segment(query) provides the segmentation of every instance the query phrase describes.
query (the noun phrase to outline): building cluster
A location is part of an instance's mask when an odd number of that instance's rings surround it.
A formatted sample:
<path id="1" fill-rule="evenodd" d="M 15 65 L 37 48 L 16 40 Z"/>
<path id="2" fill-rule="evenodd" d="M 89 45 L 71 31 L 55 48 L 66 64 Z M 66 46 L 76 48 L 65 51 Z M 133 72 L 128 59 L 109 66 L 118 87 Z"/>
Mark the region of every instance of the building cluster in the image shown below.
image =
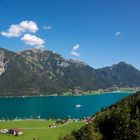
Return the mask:
<path id="1" fill-rule="evenodd" d="M 18 136 L 24 133 L 23 132 L 21 129 L 17 128 L 12 128 L 10 129 L 6 129 L 0 130 L 0 133 L 9 135 Z"/>

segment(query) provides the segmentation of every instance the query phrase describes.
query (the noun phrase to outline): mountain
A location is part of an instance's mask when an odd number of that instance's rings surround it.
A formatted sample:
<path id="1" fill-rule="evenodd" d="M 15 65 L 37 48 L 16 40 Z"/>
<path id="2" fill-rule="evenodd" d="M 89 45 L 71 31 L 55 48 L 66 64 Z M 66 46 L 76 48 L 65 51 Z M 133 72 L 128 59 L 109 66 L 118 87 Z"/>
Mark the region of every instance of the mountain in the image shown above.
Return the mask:
<path id="1" fill-rule="evenodd" d="M 99 74 L 101 78 L 109 84 L 112 85 L 116 85 L 120 87 L 127 86 L 139 86 L 140 84 L 140 71 L 135 68 L 131 65 L 124 62 L 120 62 L 119 64 L 111 66 L 112 67 L 101 68 L 103 69 L 98 69 L 98 76 Z"/>
<path id="2" fill-rule="evenodd" d="M 93 79 L 89 78 L 95 75 L 94 71 L 96 71 L 94 69 L 87 65 L 81 62 L 72 60 L 66 60 L 59 55 L 50 51 L 42 51 L 38 49 L 30 49 L 15 53 L 1 48 L 0 51 L 0 95 L 14 96 L 27 95 L 38 95 L 43 94 L 45 95 L 55 93 L 60 93 L 71 90 L 80 88 L 81 89 L 85 90 L 89 89 L 92 90 L 96 87 L 92 87 L 93 83 Z"/>
<path id="3" fill-rule="evenodd" d="M 140 71 L 136 69 L 132 66 L 123 62 L 113 66 L 100 69 L 95 69 L 91 67 L 85 63 L 77 60 L 69 59 L 71 60 L 66 60 L 58 54 L 51 51 L 46 50 L 34 49 L 30 49 L 18 52 L 14 52 L 1 48 L 0 49 L 0 96 L 14 96 L 37 95 L 45 95 L 57 93 L 57 94 L 61 94 L 64 92 L 74 92 L 91 91 L 111 87 L 115 85 L 120 87 L 129 86 L 140 86 Z"/>
<path id="4" fill-rule="evenodd" d="M 60 138 L 60 139 L 67 140 L 140 140 L 140 92 L 137 93 L 132 95 L 125 98 L 113 105 L 101 111 L 96 114 L 91 118 L 91 122 L 83 127 L 79 130 L 73 130 L 70 135 L 65 136 L 64 138 Z"/>

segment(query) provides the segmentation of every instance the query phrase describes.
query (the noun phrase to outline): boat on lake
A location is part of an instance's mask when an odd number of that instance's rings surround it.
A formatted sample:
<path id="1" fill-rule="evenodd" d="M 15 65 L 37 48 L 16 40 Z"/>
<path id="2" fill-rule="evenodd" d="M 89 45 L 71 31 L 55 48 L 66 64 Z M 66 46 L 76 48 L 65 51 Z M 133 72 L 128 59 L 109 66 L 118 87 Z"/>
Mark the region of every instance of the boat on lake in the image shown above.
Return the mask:
<path id="1" fill-rule="evenodd" d="M 78 104 L 77 103 L 76 108 L 79 108 L 83 105 Z"/>

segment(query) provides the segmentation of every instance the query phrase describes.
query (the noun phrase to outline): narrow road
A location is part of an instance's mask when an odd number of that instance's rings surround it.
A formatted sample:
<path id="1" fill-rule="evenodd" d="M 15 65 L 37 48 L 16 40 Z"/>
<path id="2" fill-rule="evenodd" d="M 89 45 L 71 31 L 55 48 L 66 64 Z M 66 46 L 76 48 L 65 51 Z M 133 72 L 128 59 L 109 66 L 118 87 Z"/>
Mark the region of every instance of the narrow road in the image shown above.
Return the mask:
<path id="1" fill-rule="evenodd" d="M 24 127 L 26 128 L 22 128 L 20 129 L 27 130 L 37 130 L 40 129 L 38 130 L 42 129 L 46 129 L 50 127 L 26 127 L 28 128 Z M 73 122 L 74 121 L 69 121 L 71 122 L 68 122 L 64 124 L 57 126 L 54 128 L 62 127 Z M 50 129 L 52 129 L 51 127 Z"/>

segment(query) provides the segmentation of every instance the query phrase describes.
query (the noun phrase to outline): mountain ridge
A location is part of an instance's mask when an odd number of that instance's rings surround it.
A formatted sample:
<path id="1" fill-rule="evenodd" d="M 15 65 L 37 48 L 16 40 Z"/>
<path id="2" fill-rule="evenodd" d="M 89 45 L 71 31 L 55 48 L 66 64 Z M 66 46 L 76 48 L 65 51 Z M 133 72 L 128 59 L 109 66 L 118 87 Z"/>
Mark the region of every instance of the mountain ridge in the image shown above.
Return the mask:
<path id="1" fill-rule="evenodd" d="M 121 62 L 110 67 L 106 67 L 98 69 L 93 68 L 87 64 L 85 62 L 71 59 L 67 60 L 60 55 L 49 50 L 31 49 L 15 52 L 10 51 L 0 47 L 0 96 L 10 96 L 39 95 L 44 94 L 42 95 L 55 94 L 53 93 L 61 94 L 64 92 L 92 91 L 94 90 L 103 89 L 111 87 L 115 85 L 119 87 L 134 86 L 140 86 L 140 71 L 135 68 L 131 65 L 124 62 Z"/>

